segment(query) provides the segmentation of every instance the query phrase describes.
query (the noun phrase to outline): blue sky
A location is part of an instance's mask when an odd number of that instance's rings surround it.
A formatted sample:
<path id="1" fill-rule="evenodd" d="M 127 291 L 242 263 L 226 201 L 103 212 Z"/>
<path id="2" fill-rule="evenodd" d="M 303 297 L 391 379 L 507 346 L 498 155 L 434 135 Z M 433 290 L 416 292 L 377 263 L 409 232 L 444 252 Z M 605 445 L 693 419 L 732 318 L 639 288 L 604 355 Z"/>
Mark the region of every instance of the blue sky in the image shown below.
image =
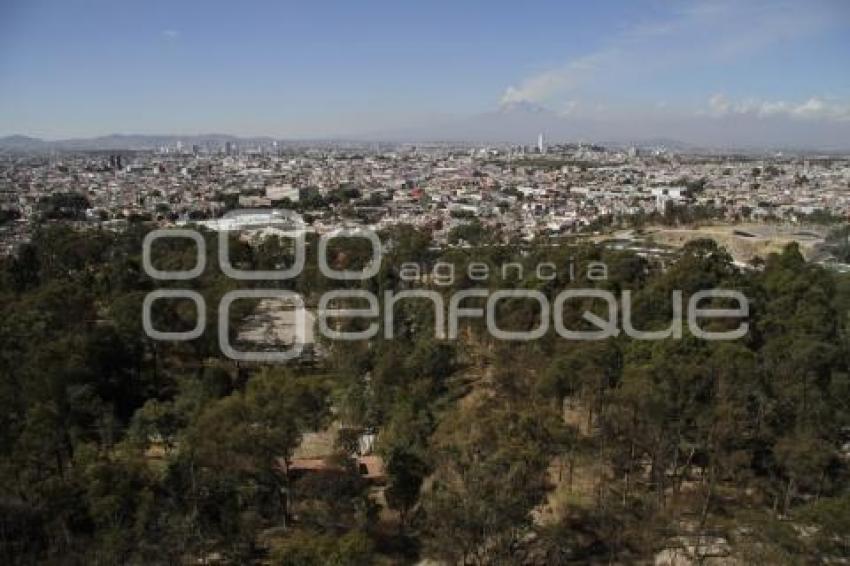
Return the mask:
<path id="1" fill-rule="evenodd" d="M 400 130 L 489 112 L 518 103 L 540 105 L 566 118 L 631 124 L 641 134 L 669 133 L 671 122 L 693 128 L 712 120 L 785 121 L 792 134 L 796 126 L 833 131 L 850 123 L 850 1 L 615 1 L 611 2 L 387 1 L 328 2 L 202 1 L 0 0 L 0 135 L 19 133 L 49 138 L 122 133 L 188 133 L 219 132 L 289 138 L 331 136 Z"/>

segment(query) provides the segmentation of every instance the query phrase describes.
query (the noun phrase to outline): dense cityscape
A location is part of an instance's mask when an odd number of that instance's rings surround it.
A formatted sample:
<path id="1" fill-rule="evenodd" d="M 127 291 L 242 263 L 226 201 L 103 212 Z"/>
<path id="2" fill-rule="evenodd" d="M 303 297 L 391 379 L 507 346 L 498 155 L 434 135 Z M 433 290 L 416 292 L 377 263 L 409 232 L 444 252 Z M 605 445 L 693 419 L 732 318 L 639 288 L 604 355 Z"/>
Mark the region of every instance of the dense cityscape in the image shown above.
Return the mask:
<path id="1" fill-rule="evenodd" d="M 837 155 L 705 155 L 680 153 L 663 149 L 608 149 L 602 146 L 561 144 L 547 147 L 542 132 L 535 144 L 527 146 L 397 145 L 363 144 L 359 147 L 285 147 L 283 142 L 248 148 L 228 140 L 219 146 L 187 147 L 180 141 L 151 151 L 64 153 L 49 155 L 7 155 L 0 165 L 0 206 L 5 219 L 1 241 L 7 253 L 26 239 L 33 221 L 57 219 L 80 222 L 80 227 L 120 229 L 131 222 L 152 221 L 164 226 L 209 221 L 236 209 L 297 209 L 306 214 L 314 231 L 324 233 L 344 225 L 363 225 L 378 230 L 401 222 L 429 232 L 435 245 L 447 244 L 454 228 L 474 223 L 498 232 L 506 242 L 600 232 L 611 227 L 663 221 L 665 214 L 679 213 L 678 221 L 755 222 L 791 226 L 845 219 L 850 213 L 850 159 Z"/>

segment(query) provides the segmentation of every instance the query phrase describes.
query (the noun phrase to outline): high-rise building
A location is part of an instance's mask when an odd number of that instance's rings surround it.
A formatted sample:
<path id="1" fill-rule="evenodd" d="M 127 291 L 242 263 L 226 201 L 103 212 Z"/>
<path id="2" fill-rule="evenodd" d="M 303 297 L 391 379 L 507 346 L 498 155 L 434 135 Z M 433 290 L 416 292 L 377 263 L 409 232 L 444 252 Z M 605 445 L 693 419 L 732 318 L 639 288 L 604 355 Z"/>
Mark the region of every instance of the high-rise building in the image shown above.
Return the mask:
<path id="1" fill-rule="evenodd" d="M 538 136 L 537 147 L 539 153 L 541 154 L 545 153 L 544 133 L 540 133 Z"/>

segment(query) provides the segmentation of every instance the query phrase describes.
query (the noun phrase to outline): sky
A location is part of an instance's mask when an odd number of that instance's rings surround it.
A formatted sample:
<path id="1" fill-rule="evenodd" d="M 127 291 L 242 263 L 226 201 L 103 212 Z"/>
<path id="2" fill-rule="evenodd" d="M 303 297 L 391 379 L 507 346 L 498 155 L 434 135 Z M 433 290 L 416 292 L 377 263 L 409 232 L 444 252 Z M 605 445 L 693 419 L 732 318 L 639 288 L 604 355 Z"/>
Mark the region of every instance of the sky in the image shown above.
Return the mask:
<path id="1" fill-rule="evenodd" d="M 726 137 L 765 144 L 778 136 L 850 145 L 850 2 L 839 0 L 715 0 L 691 2 L 664 0 L 502 2 L 497 0 L 324 2 L 183 0 L 131 2 L 92 0 L 0 0 L 0 135 L 21 134 L 52 139 L 123 133 L 173 134 L 218 133 L 295 138 L 425 135 L 439 136 L 439 127 L 492 120 L 514 109 L 541 108 L 564 125 L 580 124 L 601 136 L 675 136 L 698 142 Z"/>

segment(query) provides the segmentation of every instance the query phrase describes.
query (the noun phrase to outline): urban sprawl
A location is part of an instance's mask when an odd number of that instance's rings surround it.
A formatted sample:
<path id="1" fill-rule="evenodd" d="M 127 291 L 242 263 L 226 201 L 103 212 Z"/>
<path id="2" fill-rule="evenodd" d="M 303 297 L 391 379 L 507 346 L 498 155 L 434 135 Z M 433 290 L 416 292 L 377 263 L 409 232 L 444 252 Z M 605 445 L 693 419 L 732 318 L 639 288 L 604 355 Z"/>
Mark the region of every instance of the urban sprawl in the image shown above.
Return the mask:
<path id="1" fill-rule="evenodd" d="M 134 221 L 154 221 L 164 226 L 197 223 L 214 230 L 240 228 L 239 217 L 226 223 L 218 220 L 229 211 L 247 209 L 293 209 L 302 213 L 312 231 L 322 234 L 341 227 L 366 226 L 378 230 L 400 223 L 414 225 L 430 234 L 435 245 L 464 245 L 470 224 L 512 242 L 577 235 L 619 234 L 627 246 L 635 243 L 642 227 L 704 224 L 770 226 L 772 231 L 733 232 L 739 238 L 785 237 L 820 242 L 825 233 L 801 228 L 847 218 L 850 213 L 850 158 L 810 155 L 701 155 L 656 148 L 612 148 L 583 144 L 546 145 L 542 133 L 533 145 L 476 146 L 456 144 L 360 144 L 309 146 L 272 142 L 254 146 L 231 141 L 189 146 L 180 142 L 144 151 L 99 151 L 0 156 L 0 251 L 10 253 L 30 237 L 33 226 L 42 221 L 70 221 L 81 227 L 119 229 Z M 752 252 L 734 253 L 736 260 L 748 260 Z M 669 232 L 660 241 L 676 242 Z"/>

